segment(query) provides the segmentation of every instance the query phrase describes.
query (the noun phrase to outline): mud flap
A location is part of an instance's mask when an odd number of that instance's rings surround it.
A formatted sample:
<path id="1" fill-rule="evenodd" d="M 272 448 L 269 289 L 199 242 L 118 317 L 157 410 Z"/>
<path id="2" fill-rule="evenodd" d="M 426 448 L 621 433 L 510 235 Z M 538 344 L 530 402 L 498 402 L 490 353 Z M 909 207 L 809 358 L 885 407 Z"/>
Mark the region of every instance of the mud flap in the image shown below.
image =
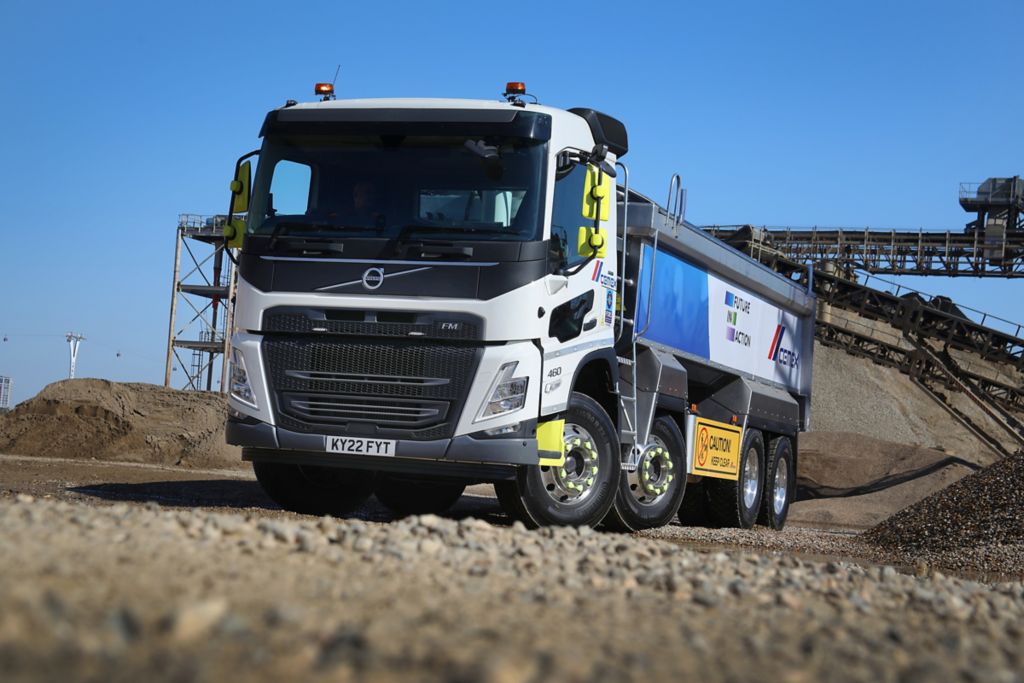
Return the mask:
<path id="1" fill-rule="evenodd" d="M 565 422 L 564 418 L 538 423 L 537 438 L 539 459 L 538 464 L 546 466 L 560 466 L 564 464 L 565 458 L 563 433 Z"/>

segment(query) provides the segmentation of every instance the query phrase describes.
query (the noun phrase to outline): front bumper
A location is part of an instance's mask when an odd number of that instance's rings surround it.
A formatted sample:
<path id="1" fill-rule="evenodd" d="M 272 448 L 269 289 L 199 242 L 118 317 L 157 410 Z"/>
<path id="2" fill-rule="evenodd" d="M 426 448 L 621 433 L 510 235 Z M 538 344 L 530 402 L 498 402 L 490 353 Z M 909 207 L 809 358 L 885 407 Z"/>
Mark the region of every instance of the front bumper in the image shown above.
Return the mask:
<path id="1" fill-rule="evenodd" d="M 494 438 L 478 439 L 466 434 L 450 438 L 427 441 L 398 440 L 395 458 L 380 458 L 376 456 L 355 456 L 362 460 L 377 462 L 396 460 L 439 461 L 454 463 L 467 463 L 513 465 L 538 464 L 538 450 L 536 438 Z M 246 448 L 323 454 L 327 459 L 334 458 L 334 454 L 326 452 L 324 435 L 295 432 L 254 419 L 229 416 L 226 426 L 226 443 Z M 348 466 L 347 461 L 351 458 L 336 458 L 340 466 Z"/>

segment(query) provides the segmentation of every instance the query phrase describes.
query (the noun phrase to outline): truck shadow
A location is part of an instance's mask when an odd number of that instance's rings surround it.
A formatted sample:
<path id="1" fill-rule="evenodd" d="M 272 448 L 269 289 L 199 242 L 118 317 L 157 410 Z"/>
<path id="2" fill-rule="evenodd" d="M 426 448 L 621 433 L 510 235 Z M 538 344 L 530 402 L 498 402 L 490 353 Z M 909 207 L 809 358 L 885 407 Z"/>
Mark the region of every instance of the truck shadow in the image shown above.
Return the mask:
<path id="1" fill-rule="evenodd" d="M 798 480 L 796 490 L 796 501 L 832 498 L 842 498 L 868 494 L 880 491 L 906 483 L 935 473 L 949 466 L 956 465 L 966 467 L 973 472 L 982 469 L 982 466 L 954 456 L 950 456 L 936 461 L 927 466 L 916 469 L 885 476 L 869 482 L 849 487 L 835 487 L 822 484 L 809 479 Z"/>
<path id="2" fill-rule="evenodd" d="M 241 511 L 291 515 L 295 514 L 283 510 L 267 496 L 257 482 L 231 479 L 209 479 L 211 480 L 161 481 L 138 483 L 106 483 L 69 487 L 68 492 L 109 501 L 143 503 L 155 503 L 168 508 L 211 508 L 226 511 Z M 470 517 L 479 518 L 496 525 L 506 525 L 510 523 L 495 498 L 481 495 L 466 494 L 443 516 L 455 520 Z M 402 518 L 387 509 L 372 497 L 361 509 L 342 517 L 377 522 L 389 522 Z"/>

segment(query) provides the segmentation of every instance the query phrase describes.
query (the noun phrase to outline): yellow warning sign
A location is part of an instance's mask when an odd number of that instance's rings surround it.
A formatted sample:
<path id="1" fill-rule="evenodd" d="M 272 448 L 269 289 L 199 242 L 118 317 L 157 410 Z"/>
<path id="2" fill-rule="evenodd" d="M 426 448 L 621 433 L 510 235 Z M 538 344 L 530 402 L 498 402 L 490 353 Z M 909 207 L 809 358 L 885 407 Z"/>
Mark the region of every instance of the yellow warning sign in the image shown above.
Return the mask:
<path id="1" fill-rule="evenodd" d="M 693 466 L 692 474 L 734 480 L 738 480 L 741 454 L 742 428 L 702 418 L 698 418 L 695 423 Z"/>

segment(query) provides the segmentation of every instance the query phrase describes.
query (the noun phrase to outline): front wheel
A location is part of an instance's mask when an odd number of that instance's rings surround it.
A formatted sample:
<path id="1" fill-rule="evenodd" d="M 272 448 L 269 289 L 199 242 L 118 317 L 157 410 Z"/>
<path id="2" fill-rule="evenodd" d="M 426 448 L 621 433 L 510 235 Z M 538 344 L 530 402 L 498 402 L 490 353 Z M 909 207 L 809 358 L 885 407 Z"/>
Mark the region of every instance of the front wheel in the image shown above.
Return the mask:
<path id="1" fill-rule="evenodd" d="M 496 483 L 495 488 L 502 506 L 516 518 L 532 529 L 541 526 L 594 526 L 603 520 L 612 505 L 620 472 L 619 443 L 614 425 L 601 405 L 586 395 L 574 391 L 569 402 L 563 434 L 565 460 L 561 466 L 520 466 L 513 480 Z"/>
<path id="2" fill-rule="evenodd" d="M 663 526 L 671 521 L 680 508 L 686 489 L 686 464 L 685 441 L 682 433 L 675 421 L 669 416 L 660 416 L 653 422 L 650 439 L 651 444 L 642 454 L 638 466 L 634 472 L 622 471 L 613 507 L 605 521 L 608 527 L 620 531 L 632 531 Z"/>
<path id="3" fill-rule="evenodd" d="M 299 513 L 317 515 L 344 515 L 354 511 L 363 505 L 373 492 L 376 474 L 372 471 L 254 461 L 253 468 L 258 481 L 269 497 L 282 508 Z"/>

